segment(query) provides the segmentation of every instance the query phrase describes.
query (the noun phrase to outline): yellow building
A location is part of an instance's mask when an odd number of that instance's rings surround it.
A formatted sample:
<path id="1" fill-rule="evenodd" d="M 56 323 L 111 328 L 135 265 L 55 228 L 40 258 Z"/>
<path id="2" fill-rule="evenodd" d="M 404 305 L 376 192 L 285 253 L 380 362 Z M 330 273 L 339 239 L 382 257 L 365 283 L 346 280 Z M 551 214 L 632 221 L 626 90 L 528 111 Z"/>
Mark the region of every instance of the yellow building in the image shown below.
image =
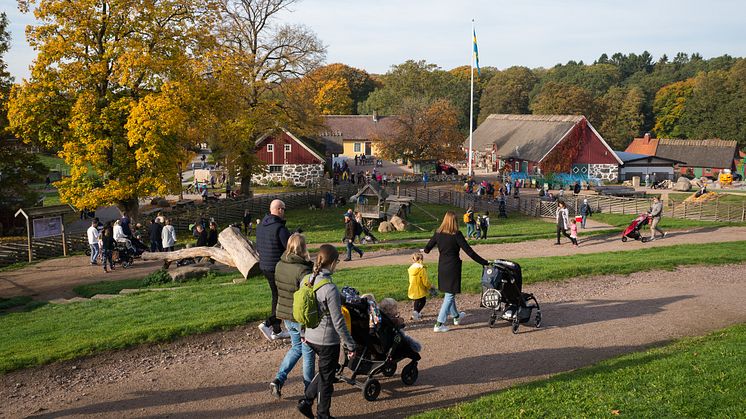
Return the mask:
<path id="1" fill-rule="evenodd" d="M 375 115 L 324 115 L 325 129 L 319 134 L 330 152 L 352 159 L 356 156 L 364 155 L 368 158 L 373 157 L 380 158 L 380 150 L 378 146 L 380 140 L 394 135 L 396 128 L 395 117 L 389 116 L 383 117 Z"/>

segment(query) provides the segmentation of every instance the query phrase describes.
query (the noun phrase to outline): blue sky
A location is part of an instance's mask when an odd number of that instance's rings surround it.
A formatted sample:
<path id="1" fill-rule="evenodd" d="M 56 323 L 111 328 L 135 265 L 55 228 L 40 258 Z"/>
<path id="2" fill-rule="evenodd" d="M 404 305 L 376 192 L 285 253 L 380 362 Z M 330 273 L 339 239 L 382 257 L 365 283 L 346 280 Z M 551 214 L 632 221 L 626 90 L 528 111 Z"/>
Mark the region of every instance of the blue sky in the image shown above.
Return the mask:
<path id="1" fill-rule="evenodd" d="M 475 19 L 480 55 L 480 65 L 504 68 L 515 65 L 533 67 L 548 67 L 571 60 L 593 61 L 602 53 L 650 51 L 656 59 L 665 53 L 672 57 L 677 52 L 699 52 L 706 58 L 727 54 L 741 57 L 746 56 L 746 2 L 733 0 L 690 1 L 642 0 L 611 1 L 607 0 L 530 0 L 518 1 L 492 0 L 451 1 L 439 0 L 305 0 L 293 6 L 293 12 L 284 14 L 281 18 L 288 22 L 305 24 L 315 31 L 328 47 L 327 63 L 340 62 L 375 73 L 384 73 L 393 65 L 409 59 L 423 59 L 447 69 L 469 64 L 471 48 L 471 18 Z M 0 0 L 11 21 L 12 47 L 7 57 L 10 72 L 18 79 L 29 75 L 28 67 L 36 54 L 25 42 L 24 29 L 34 18 L 19 13 L 13 0 Z"/>

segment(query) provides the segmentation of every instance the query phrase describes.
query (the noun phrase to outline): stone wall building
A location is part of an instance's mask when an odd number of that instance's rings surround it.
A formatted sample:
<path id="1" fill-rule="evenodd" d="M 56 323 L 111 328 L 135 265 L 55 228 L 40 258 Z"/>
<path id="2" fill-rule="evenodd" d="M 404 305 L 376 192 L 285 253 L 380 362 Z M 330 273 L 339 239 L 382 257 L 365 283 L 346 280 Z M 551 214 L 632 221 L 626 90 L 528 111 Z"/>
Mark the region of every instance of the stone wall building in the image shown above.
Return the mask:
<path id="1" fill-rule="evenodd" d="M 314 142 L 310 140 L 304 140 L 294 135 L 286 129 L 281 128 L 266 134 L 257 141 L 255 147 L 255 152 L 258 158 L 267 166 L 265 172 L 254 174 L 251 181 L 257 184 L 265 185 L 270 182 L 287 182 L 297 186 L 307 186 L 319 182 L 323 178 L 326 161 L 322 153 L 316 150 Z"/>

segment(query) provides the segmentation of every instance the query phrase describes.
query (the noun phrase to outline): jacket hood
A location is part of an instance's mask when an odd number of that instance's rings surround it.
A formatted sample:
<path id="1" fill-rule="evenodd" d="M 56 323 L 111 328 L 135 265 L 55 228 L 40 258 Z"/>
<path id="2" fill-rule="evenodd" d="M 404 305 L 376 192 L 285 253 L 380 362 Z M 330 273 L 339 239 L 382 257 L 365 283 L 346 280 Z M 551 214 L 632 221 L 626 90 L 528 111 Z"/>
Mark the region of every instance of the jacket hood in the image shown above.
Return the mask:
<path id="1" fill-rule="evenodd" d="M 270 214 L 266 216 L 265 216 L 263 220 L 262 221 L 262 226 L 266 226 L 278 223 L 283 225 L 287 222 L 286 221 L 277 216 Z"/>
<path id="2" fill-rule="evenodd" d="M 293 253 L 287 254 L 289 253 L 285 253 L 281 256 L 280 260 L 287 263 L 296 264 L 302 264 L 308 266 L 313 266 L 313 262 L 305 260 L 304 258 Z"/>

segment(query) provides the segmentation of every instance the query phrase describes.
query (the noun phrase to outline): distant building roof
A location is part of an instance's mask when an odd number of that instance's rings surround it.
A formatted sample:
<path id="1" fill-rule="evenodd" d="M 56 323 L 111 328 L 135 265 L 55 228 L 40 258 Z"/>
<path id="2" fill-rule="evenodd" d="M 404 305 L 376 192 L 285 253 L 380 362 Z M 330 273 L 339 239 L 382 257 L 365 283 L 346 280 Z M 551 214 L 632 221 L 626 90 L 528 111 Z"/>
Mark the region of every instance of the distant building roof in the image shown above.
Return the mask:
<path id="1" fill-rule="evenodd" d="M 394 135 L 396 129 L 395 116 L 357 115 L 323 115 L 324 123 L 324 127 L 318 135 L 326 140 L 337 143 L 341 145 L 344 140 L 370 140 L 380 137 L 386 137 Z"/>
<path id="2" fill-rule="evenodd" d="M 624 164 L 640 161 L 646 160 L 650 163 L 661 163 L 661 162 L 673 164 L 684 163 L 684 162 L 657 156 L 649 156 L 651 155 L 633 153 L 620 151 L 615 151 L 616 155 L 621 159 Z"/>
<path id="3" fill-rule="evenodd" d="M 655 155 L 659 157 L 682 161 L 686 162 L 686 166 L 692 167 L 713 168 L 729 168 L 733 166 L 734 160 L 738 155 L 737 142 L 717 139 L 701 140 L 659 139 Z"/>
<path id="4" fill-rule="evenodd" d="M 531 161 L 539 162 L 579 123 L 586 118 L 581 115 L 532 115 L 492 114 L 473 132 L 473 149 L 482 151 L 491 150 L 494 143 L 503 158 L 518 158 Z M 598 135 L 610 153 L 614 152 L 603 139 Z M 465 143 L 468 147 L 468 138 Z"/>
<path id="5" fill-rule="evenodd" d="M 646 155 L 655 155 L 658 144 L 658 139 L 652 139 L 648 133 L 642 138 L 635 138 L 628 146 L 625 151 L 625 152 L 641 154 Z"/>

